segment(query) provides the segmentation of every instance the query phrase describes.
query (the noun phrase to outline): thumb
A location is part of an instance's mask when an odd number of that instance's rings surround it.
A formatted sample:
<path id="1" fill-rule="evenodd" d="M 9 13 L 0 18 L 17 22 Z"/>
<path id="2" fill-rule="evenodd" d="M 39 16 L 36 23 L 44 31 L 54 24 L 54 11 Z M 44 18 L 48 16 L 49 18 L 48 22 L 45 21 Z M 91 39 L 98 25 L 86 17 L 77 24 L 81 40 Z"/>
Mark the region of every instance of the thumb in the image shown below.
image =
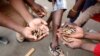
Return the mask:
<path id="1" fill-rule="evenodd" d="M 37 37 L 32 35 L 27 36 L 31 39 L 37 40 Z"/>

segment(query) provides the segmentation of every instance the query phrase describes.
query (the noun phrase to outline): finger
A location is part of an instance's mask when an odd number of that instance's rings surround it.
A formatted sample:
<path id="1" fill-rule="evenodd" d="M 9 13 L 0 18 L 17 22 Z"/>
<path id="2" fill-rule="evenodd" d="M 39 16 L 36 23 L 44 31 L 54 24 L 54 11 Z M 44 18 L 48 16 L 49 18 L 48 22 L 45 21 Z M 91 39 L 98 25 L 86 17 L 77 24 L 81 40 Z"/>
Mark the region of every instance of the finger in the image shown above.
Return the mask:
<path id="1" fill-rule="evenodd" d="M 31 32 L 28 34 L 28 38 L 30 38 L 36 40 L 38 38 L 36 36 L 32 35 L 32 29 L 30 27 Z"/>
<path id="2" fill-rule="evenodd" d="M 49 35 L 49 32 L 45 32 L 47 33 L 43 33 L 43 35 L 39 38 L 44 37 L 45 37 Z"/>
<path id="3" fill-rule="evenodd" d="M 47 35 L 49 35 L 49 32 L 46 32 Z"/>
<path id="4" fill-rule="evenodd" d="M 42 19 L 41 18 L 41 23 L 45 25 L 47 25 L 47 22 Z"/>
<path id="5" fill-rule="evenodd" d="M 56 33 L 59 38 L 61 37 L 61 34 L 60 33 Z"/>
<path id="6" fill-rule="evenodd" d="M 57 32 L 62 33 L 62 28 L 61 28 L 57 30 Z"/>
<path id="7" fill-rule="evenodd" d="M 45 8 L 41 6 L 41 14 L 46 15 L 47 13 Z"/>
<path id="8" fill-rule="evenodd" d="M 79 38 L 83 37 L 83 34 L 80 34 L 74 33 L 68 36 L 70 37 Z"/>
<path id="9" fill-rule="evenodd" d="M 71 43 L 67 42 L 63 42 L 64 45 L 70 46 Z"/>
<path id="10" fill-rule="evenodd" d="M 43 17 L 46 15 L 46 12 L 42 11 L 41 12 L 40 16 Z"/>
<path id="11" fill-rule="evenodd" d="M 80 39 L 72 38 L 68 38 L 71 44 L 72 43 L 76 41 Z"/>
<path id="12" fill-rule="evenodd" d="M 68 38 L 69 41 L 74 41 L 76 39 L 74 38 Z"/>
<path id="13" fill-rule="evenodd" d="M 38 39 L 33 39 L 36 37 L 32 36 L 28 36 L 26 39 L 30 41 L 36 41 Z"/>
<path id="14" fill-rule="evenodd" d="M 43 28 L 40 30 L 44 29 L 43 30 L 47 32 L 49 31 L 49 28 L 47 26 L 43 25 L 42 26 Z"/>
<path id="15" fill-rule="evenodd" d="M 62 41 L 65 41 L 61 38 L 63 37 L 61 34 L 57 33 L 58 38 Z"/>
<path id="16" fill-rule="evenodd" d="M 31 38 L 27 38 L 27 40 L 32 41 L 30 42 L 37 41 L 35 39 Z"/>
<path id="17" fill-rule="evenodd" d="M 38 16 L 42 18 L 45 16 L 41 14 Z"/>
<path id="18" fill-rule="evenodd" d="M 74 48 L 73 43 L 72 41 L 72 43 L 66 42 L 65 45 L 70 46 L 68 47 Z"/>
<path id="19" fill-rule="evenodd" d="M 48 35 L 46 34 L 44 34 L 37 39 L 40 40 L 44 38 L 44 37 Z"/>
<path id="20" fill-rule="evenodd" d="M 44 26 L 45 30 L 48 32 L 49 32 L 49 28 L 46 26 Z"/>

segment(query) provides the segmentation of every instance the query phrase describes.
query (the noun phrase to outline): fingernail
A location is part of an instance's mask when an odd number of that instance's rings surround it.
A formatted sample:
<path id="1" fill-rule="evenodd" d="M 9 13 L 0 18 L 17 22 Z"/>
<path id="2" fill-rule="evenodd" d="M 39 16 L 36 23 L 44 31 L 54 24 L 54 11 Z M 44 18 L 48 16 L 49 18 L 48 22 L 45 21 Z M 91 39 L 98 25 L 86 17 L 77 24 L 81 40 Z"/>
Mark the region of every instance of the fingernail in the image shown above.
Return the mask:
<path id="1" fill-rule="evenodd" d="M 36 41 L 37 37 L 35 36 L 33 36 Z"/>

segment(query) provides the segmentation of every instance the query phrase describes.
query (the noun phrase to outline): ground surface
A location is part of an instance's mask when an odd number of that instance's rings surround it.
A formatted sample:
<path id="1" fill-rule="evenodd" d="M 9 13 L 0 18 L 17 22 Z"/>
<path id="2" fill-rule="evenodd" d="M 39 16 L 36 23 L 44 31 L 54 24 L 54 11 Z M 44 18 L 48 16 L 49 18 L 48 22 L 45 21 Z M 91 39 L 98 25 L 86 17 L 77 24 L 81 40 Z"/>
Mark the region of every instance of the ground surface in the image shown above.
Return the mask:
<path id="1" fill-rule="evenodd" d="M 37 42 L 28 42 L 18 43 L 16 40 L 15 32 L 11 30 L 5 29 L 7 28 L 0 27 L 0 36 L 2 36 L 6 38 L 9 38 L 7 39 L 11 42 L 7 45 L 4 45 L 0 44 L 0 56 L 23 56 L 27 53 L 30 48 L 35 48 L 36 50 L 34 54 L 32 55 L 35 56 L 50 56 L 48 49 L 52 36 L 50 32 L 50 35 L 41 41 Z M 72 49 L 65 46 L 61 44 L 61 47 L 64 51 L 66 55 L 67 56 L 67 55 L 70 56 L 93 56 L 93 54 L 89 52 L 83 50 L 77 49 Z M 12 17 L 13 18 L 21 18 L 12 8 L 12 7 L 8 5 L 4 5 L 4 6 L 0 8 L 2 12 L 6 13 L 7 15 Z M 97 22 L 92 20 L 89 20 L 87 24 L 86 24 L 84 28 L 86 29 L 90 29 L 99 30 L 100 29 L 99 26 L 100 28 L 100 23 Z M 43 5 L 47 10 L 49 12 L 53 9 L 52 8 L 51 3 L 50 3 L 46 0 L 37 0 L 37 2 Z M 67 0 L 68 2 L 68 10 L 71 8 L 74 3 L 74 1 L 68 0 Z M 67 19 L 66 16 L 67 13 L 65 13 L 63 17 L 63 22 Z M 46 18 L 49 16 L 49 13 L 48 14 Z"/>

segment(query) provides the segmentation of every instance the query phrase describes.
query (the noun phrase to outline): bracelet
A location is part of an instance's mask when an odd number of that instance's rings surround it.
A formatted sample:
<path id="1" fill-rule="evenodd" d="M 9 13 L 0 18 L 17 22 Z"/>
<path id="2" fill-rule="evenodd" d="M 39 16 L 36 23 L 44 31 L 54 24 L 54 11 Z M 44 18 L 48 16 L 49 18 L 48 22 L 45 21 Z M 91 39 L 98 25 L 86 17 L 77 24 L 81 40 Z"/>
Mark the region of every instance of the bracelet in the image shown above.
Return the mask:
<path id="1" fill-rule="evenodd" d="M 78 12 L 76 10 L 72 9 L 70 9 L 74 12 Z"/>

